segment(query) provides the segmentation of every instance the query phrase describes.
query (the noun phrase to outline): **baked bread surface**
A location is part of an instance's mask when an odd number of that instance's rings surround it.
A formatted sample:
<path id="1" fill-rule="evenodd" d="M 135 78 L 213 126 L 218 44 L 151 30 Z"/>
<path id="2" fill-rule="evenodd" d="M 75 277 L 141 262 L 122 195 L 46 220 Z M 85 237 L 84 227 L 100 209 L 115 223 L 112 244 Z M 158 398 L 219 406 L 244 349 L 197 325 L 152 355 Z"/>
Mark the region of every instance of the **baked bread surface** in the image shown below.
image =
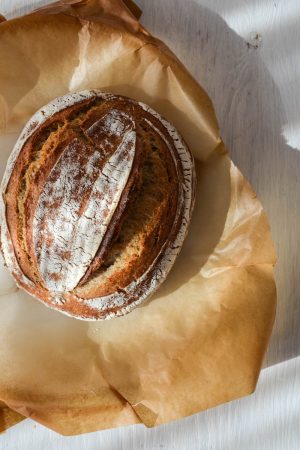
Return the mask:
<path id="1" fill-rule="evenodd" d="M 61 96 L 37 112 L 25 127 L 10 157 L 2 184 L 2 211 L 1 244 L 7 266 L 19 285 L 32 295 L 55 309 L 75 317 L 87 320 L 104 319 L 128 313 L 156 290 L 166 277 L 183 243 L 191 217 L 194 199 L 195 175 L 192 157 L 186 145 L 173 126 L 147 106 L 128 98 L 94 90 Z"/>

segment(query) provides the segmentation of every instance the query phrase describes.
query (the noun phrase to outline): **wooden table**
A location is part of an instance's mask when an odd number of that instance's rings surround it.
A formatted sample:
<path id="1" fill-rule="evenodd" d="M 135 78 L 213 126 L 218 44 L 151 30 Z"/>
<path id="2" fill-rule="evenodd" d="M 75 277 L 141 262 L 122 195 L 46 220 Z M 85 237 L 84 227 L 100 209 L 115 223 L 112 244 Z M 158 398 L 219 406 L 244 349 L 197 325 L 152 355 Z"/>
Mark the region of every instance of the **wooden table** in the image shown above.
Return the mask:
<path id="1" fill-rule="evenodd" d="M 276 272 L 278 291 L 278 310 L 276 323 L 266 360 L 257 391 L 254 395 L 174 423 L 152 430 L 137 426 L 76 437 L 64 438 L 29 420 L 24 421 L 0 437 L 0 448 L 7 450 L 89 449 L 130 450 L 141 449 L 250 450 L 298 450 L 300 446 L 300 242 L 299 234 L 300 208 L 300 0 L 136 0 L 144 12 L 142 22 L 151 32 L 165 41 L 186 65 L 207 91 L 214 103 L 224 140 L 230 150 L 232 158 L 253 185 L 269 216 L 279 260 Z M 0 0 L 0 12 L 8 18 L 25 13 L 39 5 L 50 3 L 46 0 Z"/>

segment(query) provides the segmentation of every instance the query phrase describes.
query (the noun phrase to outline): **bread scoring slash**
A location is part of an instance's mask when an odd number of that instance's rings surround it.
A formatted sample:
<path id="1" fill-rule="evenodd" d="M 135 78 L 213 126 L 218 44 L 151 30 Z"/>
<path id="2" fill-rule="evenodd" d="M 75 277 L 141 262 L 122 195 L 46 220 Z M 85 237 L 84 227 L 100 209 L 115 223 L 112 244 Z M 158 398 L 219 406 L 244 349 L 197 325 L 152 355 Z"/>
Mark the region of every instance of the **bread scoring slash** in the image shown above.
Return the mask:
<path id="1" fill-rule="evenodd" d="M 1 188 L 1 208 L 2 212 L 1 245 L 7 267 L 19 286 L 46 305 L 71 316 L 85 320 L 100 320 L 126 314 L 144 301 L 161 285 L 174 263 L 186 236 L 193 209 L 196 182 L 193 158 L 187 146 L 175 128 L 151 108 L 126 97 L 90 90 L 58 97 L 36 113 L 24 128 L 8 161 Z"/>

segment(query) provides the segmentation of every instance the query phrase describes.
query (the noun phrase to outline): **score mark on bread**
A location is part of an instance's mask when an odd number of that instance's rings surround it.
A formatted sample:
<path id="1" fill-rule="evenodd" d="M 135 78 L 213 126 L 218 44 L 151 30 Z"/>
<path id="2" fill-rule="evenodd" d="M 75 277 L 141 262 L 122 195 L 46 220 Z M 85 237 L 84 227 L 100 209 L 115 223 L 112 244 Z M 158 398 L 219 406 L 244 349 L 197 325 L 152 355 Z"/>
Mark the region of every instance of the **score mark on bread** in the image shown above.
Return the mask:
<path id="1" fill-rule="evenodd" d="M 126 314 L 152 294 L 165 279 L 182 246 L 191 217 L 194 199 L 195 175 L 192 156 L 186 145 L 173 126 L 146 105 L 124 97 L 93 90 L 60 97 L 37 112 L 25 127 L 10 157 L 2 183 L 2 210 L 1 245 L 7 266 L 19 286 L 47 305 L 71 316 L 86 320 L 100 320 Z"/>

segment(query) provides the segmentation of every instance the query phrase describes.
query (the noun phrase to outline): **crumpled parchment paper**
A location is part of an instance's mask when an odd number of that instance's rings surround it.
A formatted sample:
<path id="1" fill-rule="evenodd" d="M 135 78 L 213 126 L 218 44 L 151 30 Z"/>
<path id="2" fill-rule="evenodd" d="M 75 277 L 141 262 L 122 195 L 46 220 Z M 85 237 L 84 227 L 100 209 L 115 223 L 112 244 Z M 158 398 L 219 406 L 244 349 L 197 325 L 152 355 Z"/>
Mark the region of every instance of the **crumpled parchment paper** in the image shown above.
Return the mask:
<path id="1" fill-rule="evenodd" d="M 0 398 L 12 411 L 3 406 L 0 416 L 0 428 L 5 429 L 25 415 L 63 434 L 69 435 L 142 422 L 147 426 L 159 425 L 251 393 L 255 388 L 275 316 L 276 292 L 273 274 L 275 256 L 267 218 L 254 192 L 230 159 L 221 139 L 211 101 L 204 91 L 167 47 L 148 33 L 138 22 L 139 11 L 131 1 L 111 0 L 59 1 L 30 15 L 0 23 L 0 167 L 2 176 L 8 156 L 24 124 L 36 110 L 54 98 L 68 92 L 94 88 L 129 96 L 148 104 L 162 114 L 178 128 L 195 156 L 198 179 L 196 206 L 190 231 L 181 254 L 165 283 L 152 298 L 127 316 L 104 322 L 88 323 L 69 318 L 47 308 L 18 289 L 1 262 L 0 277 Z"/>

